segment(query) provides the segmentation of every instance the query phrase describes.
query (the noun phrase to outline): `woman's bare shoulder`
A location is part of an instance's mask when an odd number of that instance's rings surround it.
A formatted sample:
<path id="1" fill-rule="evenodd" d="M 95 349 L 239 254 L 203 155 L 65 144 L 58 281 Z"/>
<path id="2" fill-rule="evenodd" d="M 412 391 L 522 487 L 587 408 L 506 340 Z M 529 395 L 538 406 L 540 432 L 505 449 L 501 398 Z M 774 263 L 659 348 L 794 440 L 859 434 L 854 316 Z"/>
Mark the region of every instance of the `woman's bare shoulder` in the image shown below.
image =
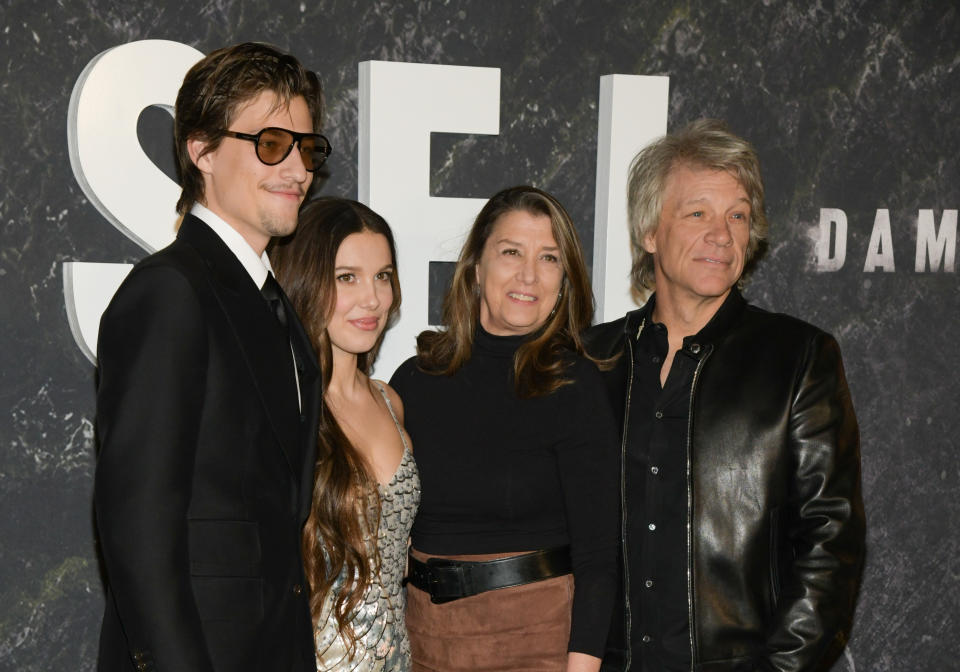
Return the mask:
<path id="1" fill-rule="evenodd" d="M 404 412 L 402 400 L 398 393 L 386 382 L 379 380 L 372 379 L 372 381 L 375 385 L 384 390 L 386 396 L 390 403 L 397 418 L 401 425 L 403 424 Z"/>

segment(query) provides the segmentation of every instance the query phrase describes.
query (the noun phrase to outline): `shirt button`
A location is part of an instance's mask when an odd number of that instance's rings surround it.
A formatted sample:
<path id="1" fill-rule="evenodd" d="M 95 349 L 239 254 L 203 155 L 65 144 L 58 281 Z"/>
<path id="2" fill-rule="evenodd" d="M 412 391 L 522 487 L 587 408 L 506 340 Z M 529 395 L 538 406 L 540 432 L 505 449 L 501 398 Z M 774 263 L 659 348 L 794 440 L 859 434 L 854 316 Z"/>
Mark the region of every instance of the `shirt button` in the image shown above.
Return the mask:
<path id="1" fill-rule="evenodd" d="M 643 643 L 650 643 L 652 640 L 652 638 L 648 635 L 644 635 L 642 638 Z"/>
<path id="2" fill-rule="evenodd" d="M 649 589 L 653 587 L 654 583 L 652 580 L 648 579 L 644 582 L 645 587 Z"/>
<path id="3" fill-rule="evenodd" d="M 658 419 L 662 419 L 663 415 L 664 414 L 660 411 L 656 411 L 655 413 L 655 417 Z"/>
<path id="4" fill-rule="evenodd" d="M 650 469 L 650 470 L 653 475 L 657 475 L 659 472 L 659 468 L 656 466 L 652 466 Z"/>
<path id="5" fill-rule="evenodd" d="M 655 363 L 655 364 L 660 362 L 660 357 L 658 356 L 653 356 L 652 358 L 652 362 Z"/>
<path id="6" fill-rule="evenodd" d="M 295 584 L 292 589 L 294 594 L 299 596 L 302 592 L 302 588 L 300 584 Z"/>
<path id="7" fill-rule="evenodd" d="M 656 529 L 656 525 L 653 523 L 649 523 L 648 525 L 648 529 L 651 531 L 655 531 Z"/>

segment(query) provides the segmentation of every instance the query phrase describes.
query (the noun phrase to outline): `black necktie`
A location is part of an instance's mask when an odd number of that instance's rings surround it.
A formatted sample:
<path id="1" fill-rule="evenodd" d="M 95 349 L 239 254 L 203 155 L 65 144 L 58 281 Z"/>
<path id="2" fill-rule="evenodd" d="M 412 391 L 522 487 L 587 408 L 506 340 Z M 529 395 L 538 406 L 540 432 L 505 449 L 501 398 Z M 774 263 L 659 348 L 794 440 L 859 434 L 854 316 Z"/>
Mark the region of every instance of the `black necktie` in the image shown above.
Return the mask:
<path id="1" fill-rule="evenodd" d="M 289 341 L 289 332 L 287 314 L 284 304 L 282 289 L 272 273 L 268 271 L 268 275 L 261 290 L 262 294 L 271 308 L 276 318 L 285 331 Z M 297 387 L 297 392 L 298 408 L 302 409 L 302 403 L 299 385 L 299 373 L 297 369 L 296 357 L 293 346 L 292 341 L 290 341 L 290 347 L 292 362 L 294 365 L 294 377 Z"/>
<path id="2" fill-rule="evenodd" d="M 272 273 L 268 272 L 267 278 L 261 290 L 261 291 L 274 313 L 279 323 L 287 330 L 288 326 L 287 316 L 282 297 L 283 296 L 282 289 Z"/>

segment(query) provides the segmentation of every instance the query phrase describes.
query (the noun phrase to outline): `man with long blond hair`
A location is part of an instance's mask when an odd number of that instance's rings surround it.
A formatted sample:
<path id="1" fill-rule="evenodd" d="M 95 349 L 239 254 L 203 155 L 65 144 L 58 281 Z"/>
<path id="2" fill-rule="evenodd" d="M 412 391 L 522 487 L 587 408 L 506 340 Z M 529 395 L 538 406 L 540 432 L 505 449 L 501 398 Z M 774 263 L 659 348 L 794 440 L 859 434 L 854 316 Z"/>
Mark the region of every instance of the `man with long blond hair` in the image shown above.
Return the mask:
<path id="1" fill-rule="evenodd" d="M 738 290 L 767 234 L 763 186 L 756 151 L 719 121 L 700 120 L 649 145 L 634 159 L 629 178 L 629 211 L 633 258 L 632 288 L 640 295 L 655 290 L 644 307 L 587 333 L 588 350 L 596 357 L 619 357 L 616 366 L 604 374 L 612 402 L 623 420 L 621 443 L 622 586 L 602 670 L 673 671 L 813 672 L 828 669 L 845 645 L 849 633 L 864 553 L 864 515 L 861 495 L 858 428 L 836 340 L 816 327 L 786 315 L 771 313 L 749 305 Z"/>

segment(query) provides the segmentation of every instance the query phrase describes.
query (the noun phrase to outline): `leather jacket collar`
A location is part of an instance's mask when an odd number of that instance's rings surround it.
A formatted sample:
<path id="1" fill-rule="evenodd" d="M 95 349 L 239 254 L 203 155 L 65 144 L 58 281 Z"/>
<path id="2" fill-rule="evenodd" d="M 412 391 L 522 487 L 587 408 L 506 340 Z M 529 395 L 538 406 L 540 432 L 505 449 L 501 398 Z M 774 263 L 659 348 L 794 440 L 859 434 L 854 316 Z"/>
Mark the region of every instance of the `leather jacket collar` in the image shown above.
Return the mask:
<path id="1" fill-rule="evenodd" d="M 695 335 L 686 337 L 684 341 L 685 345 L 696 343 L 703 345 L 710 344 L 727 331 L 737 320 L 747 305 L 746 301 L 735 285 L 717 311 L 706 325 Z M 623 331 L 628 338 L 637 338 L 641 324 L 649 325 L 654 323 L 652 317 L 656 303 L 656 293 L 653 293 L 641 308 L 627 313 Z"/>

